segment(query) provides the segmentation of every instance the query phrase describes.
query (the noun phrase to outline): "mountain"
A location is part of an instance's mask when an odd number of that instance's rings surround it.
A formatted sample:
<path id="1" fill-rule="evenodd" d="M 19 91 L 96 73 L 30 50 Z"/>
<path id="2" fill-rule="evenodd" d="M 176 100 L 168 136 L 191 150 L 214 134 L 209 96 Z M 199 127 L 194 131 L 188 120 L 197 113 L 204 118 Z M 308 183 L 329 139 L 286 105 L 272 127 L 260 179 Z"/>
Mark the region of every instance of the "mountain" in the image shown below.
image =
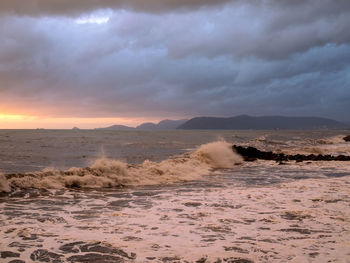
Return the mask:
<path id="1" fill-rule="evenodd" d="M 136 129 L 141 130 L 156 130 L 157 125 L 153 123 L 149 122 L 145 123 L 143 123 L 136 127 Z"/>
<path id="2" fill-rule="evenodd" d="M 187 119 L 177 120 L 170 120 L 166 119 L 161 121 L 157 124 L 151 123 L 144 123 L 136 127 L 136 129 L 141 130 L 171 130 L 175 129 L 186 122 L 187 121 L 188 121 Z"/>
<path id="3" fill-rule="evenodd" d="M 94 130 L 116 130 L 123 131 L 142 130 L 173 130 L 187 121 L 189 120 L 185 119 L 182 119 L 184 120 L 163 120 L 156 124 L 148 122 L 147 123 L 143 123 L 135 128 L 126 126 L 124 125 L 113 125 L 108 127 L 102 128 L 97 128 Z"/>
<path id="4" fill-rule="evenodd" d="M 158 128 L 159 129 L 164 130 L 168 130 L 175 129 L 181 125 L 188 121 L 188 119 L 174 120 L 170 120 L 166 119 L 161 121 L 157 124 Z"/>
<path id="5" fill-rule="evenodd" d="M 124 125 L 113 125 L 108 127 L 102 128 L 95 128 L 95 130 L 115 130 L 126 131 L 135 130 L 135 128 L 126 126 Z"/>
<path id="6" fill-rule="evenodd" d="M 210 117 L 199 117 L 193 118 L 178 127 L 178 129 L 212 129 L 235 130 L 244 130 L 248 129 L 259 130 L 288 129 L 340 129 L 349 127 L 345 124 L 331 119 L 316 117 L 295 117 L 273 116 L 266 116 L 256 117 L 245 115 L 238 116 L 226 118 Z"/>

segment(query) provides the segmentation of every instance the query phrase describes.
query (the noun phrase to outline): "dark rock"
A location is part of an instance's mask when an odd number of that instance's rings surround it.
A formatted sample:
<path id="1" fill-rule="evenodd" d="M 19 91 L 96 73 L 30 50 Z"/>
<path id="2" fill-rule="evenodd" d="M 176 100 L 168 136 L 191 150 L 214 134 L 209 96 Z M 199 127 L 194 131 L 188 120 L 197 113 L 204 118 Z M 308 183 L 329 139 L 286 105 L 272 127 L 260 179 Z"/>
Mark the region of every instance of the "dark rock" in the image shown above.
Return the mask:
<path id="1" fill-rule="evenodd" d="M 16 259 L 17 260 L 12 260 L 7 263 L 25 263 L 25 261 Z"/>
<path id="2" fill-rule="evenodd" d="M 311 252 L 313 253 L 309 253 L 309 256 L 313 258 L 317 257 L 320 253 L 318 252 Z"/>
<path id="3" fill-rule="evenodd" d="M 123 263 L 124 261 L 124 259 L 120 257 L 109 255 L 105 255 L 94 253 L 87 253 L 89 254 L 71 256 L 71 257 L 67 258 L 68 262 L 75 263 L 81 262 L 82 263 Z"/>
<path id="4" fill-rule="evenodd" d="M 280 216 L 283 218 L 289 220 L 297 220 L 302 221 L 302 220 L 307 218 L 311 218 L 311 216 L 309 215 L 305 215 L 292 212 L 286 212 Z"/>
<path id="5" fill-rule="evenodd" d="M 185 206 L 190 207 L 197 207 L 203 205 L 201 203 L 197 202 L 188 202 L 184 203 Z"/>
<path id="6" fill-rule="evenodd" d="M 280 231 L 287 232 L 296 232 L 302 234 L 311 234 L 311 231 L 307 229 L 297 228 L 291 228 L 287 229 L 280 229 Z"/>
<path id="7" fill-rule="evenodd" d="M 37 240 L 38 238 L 36 234 L 30 234 L 30 236 L 24 236 L 23 235 L 22 240 Z"/>
<path id="8" fill-rule="evenodd" d="M 135 253 L 131 253 L 129 257 L 128 253 L 127 253 L 120 249 L 115 248 L 108 244 L 104 244 L 100 242 L 92 243 L 86 243 L 79 241 L 77 242 L 69 243 L 61 246 L 59 249 L 64 252 L 67 253 L 92 252 L 96 252 L 104 254 L 116 254 L 123 257 L 130 259 L 134 259 L 136 258 L 136 254 Z"/>
<path id="9" fill-rule="evenodd" d="M 340 161 L 348 161 L 348 157 L 350 156 L 340 155 L 336 157 L 335 156 L 335 160 Z"/>
<path id="10" fill-rule="evenodd" d="M 176 257 L 164 257 L 160 259 L 162 260 L 161 261 L 165 263 L 166 262 L 179 262 L 180 260 L 180 258 Z"/>
<path id="11" fill-rule="evenodd" d="M 15 257 L 19 257 L 20 255 L 21 254 L 9 251 L 2 251 L 1 253 L 0 251 L 1 257 L 2 258 Z"/>
<path id="12" fill-rule="evenodd" d="M 13 242 L 9 244 L 8 247 L 12 247 L 23 248 L 30 248 L 31 246 L 27 244 L 22 244 L 18 242 Z"/>
<path id="13" fill-rule="evenodd" d="M 233 145 L 232 147 L 233 151 L 234 151 L 241 155 L 245 161 L 254 161 L 258 159 L 267 160 L 273 160 L 281 164 L 285 164 L 285 161 L 290 161 L 292 160 L 297 162 L 310 161 L 350 161 L 350 156 L 341 155 L 337 156 L 327 155 L 313 155 L 315 154 L 305 155 L 301 154 L 291 155 L 280 153 L 279 154 L 271 152 L 261 151 L 256 148 L 252 147 L 245 147 Z"/>
<path id="14" fill-rule="evenodd" d="M 56 263 L 60 263 L 64 262 L 59 258 L 63 257 L 63 255 L 57 254 L 44 249 L 38 249 L 31 254 L 30 257 L 33 261 L 48 262 Z"/>
<path id="15" fill-rule="evenodd" d="M 336 203 L 340 201 L 344 201 L 341 199 L 331 199 L 329 200 L 325 200 L 326 203 Z"/>
<path id="16" fill-rule="evenodd" d="M 271 230 L 271 228 L 267 227 L 260 227 L 257 229 L 262 230 Z"/>
<path id="17" fill-rule="evenodd" d="M 240 258 L 226 258 L 225 257 L 224 262 L 231 263 L 254 263 L 254 261 L 248 259 Z"/>
<path id="18" fill-rule="evenodd" d="M 207 260 L 208 259 L 204 257 L 200 259 L 199 258 L 196 262 L 195 260 L 195 263 L 205 263 Z"/>
<path id="19" fill-rule="evenodd" d="M 68 253 L 78 253 L 80 251 L 79 246 L 80 245 L 84 244 L 84 242 L 79 241 L 77 242 L 76 242 L 65 244 L 58 248 L 60 249 L 60 250 L 65 252 Z"/>
<path id="20" fill-rule="evenodd" d="M 350 135 L 346 136 L 342 139 L 345 140 L 343 141 L 350 142 Z"/>
<path id="21" fill-rule="evenodd" d="M 117 254 L 120 256 L 125 257 L 129 259 L 133 259 L 135 258 L 135 254 L 131 254 L 131 256 L 130 257 L 127 253 L 120 249 L 114 248 L 110 246 L 102 246 L 99 241 L 98 243 L 91 244 L 87 244 L 80 247 L 82 253 L 83 252 L 96 252 L 108 254 Z"/>

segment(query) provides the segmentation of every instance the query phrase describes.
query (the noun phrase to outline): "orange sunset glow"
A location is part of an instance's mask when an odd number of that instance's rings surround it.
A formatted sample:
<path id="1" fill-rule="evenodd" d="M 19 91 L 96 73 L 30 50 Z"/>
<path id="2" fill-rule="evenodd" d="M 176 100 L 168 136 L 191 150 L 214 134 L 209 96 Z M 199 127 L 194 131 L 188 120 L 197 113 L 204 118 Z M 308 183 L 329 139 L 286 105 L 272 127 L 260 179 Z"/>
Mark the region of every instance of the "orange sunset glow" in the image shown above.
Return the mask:
<path id="1" fill-rule="evenodd" d="M 90 129 L 108 126 L 118 123 L 122 125 L 126 125 L 132 127 L 137 126 L 139 123 L 151 121 L 150 120 L 141 118 L 99 118 L 59 117 L 52 117 L 34 116 L 26 115 L 8 114 L 0 113 L 0 129 L 34 129 L 38 128 L 55 129 L 70 129 L 74 127 L 85 129 Z"/>

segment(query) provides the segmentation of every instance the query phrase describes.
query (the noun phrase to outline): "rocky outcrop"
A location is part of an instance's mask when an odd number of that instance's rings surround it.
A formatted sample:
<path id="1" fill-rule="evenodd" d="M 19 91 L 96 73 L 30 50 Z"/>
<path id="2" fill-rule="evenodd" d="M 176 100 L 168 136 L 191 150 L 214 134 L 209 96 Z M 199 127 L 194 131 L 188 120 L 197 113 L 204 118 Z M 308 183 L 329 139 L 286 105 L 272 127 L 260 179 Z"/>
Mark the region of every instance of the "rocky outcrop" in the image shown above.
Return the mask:
<path id="1" fill-rule="evenodd" d="M 243 157 L 245 161 L 254 161 L 258 159 L 267 160 L 273 160 L 277 162 L 290 161 L 302 162 L 303 161 L 350 161 L 350 156 L 340 155 L 336 156 L 328 155 L 321 155 L 323 154 L 315 155 L 314 154 L 306 155 L 302 154 L 290 155 L 282 153 L 276 153 L 269 151 L 261 151 L 256 148 L 252 147 L 245 147 L 234 145 L 233 144 L 232 149 Z"/>
<path id="2" fill-rule="evenodd" d="M 350 135 L 346 136 L 342 139 L 345 140 L 343 141 L 350 142 Z"/>
<path id="3" fill-rule="evenodd" d="M 0 252 L 0 257 L 2 258 L 15 257 L 19 257 L 20 255 L 20 254 L 15 252 L 9 251 L 4 251 Z"/>
<path id="4" fill-rule="evenodd" d="M 39 250 L 35 250 L 30 256 L 30 259 L 34 261 L 45 262 L 61 263 L 64 261 L 60 258 L 64 257 L 62 255 L 51 252 L 45 249 L 37 249 Z"/>

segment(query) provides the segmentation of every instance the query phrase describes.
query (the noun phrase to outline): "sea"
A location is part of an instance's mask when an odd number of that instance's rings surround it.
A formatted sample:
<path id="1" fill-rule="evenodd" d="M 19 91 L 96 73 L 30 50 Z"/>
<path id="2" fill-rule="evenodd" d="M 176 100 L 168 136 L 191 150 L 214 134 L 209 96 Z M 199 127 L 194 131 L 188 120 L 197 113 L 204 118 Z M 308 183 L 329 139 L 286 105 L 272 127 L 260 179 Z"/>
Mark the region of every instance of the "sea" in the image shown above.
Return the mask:
<path id="1" fill-rule="evenodd" d="M 289 262 L 350 262 L 350 161 L 328 161 L 280 162 L 261 160 L 246 163 L 241 156 L 232 150 L 232 145 L 251 146 L 260 150 L 291 154 L 313 154 L 350 155 L 350 142 L 344 142 L 343 137 L 350 134 L 350 130 L 294 131 L 284 130 L 262 131 L 248 130 L 242 131 L 202 130 L 143 131 L 76 130 L 0 130 L 0 262 L 8 263 L 51 262 L 113 263 L 118 262 L 181 262 L 214 263 Z"/>

